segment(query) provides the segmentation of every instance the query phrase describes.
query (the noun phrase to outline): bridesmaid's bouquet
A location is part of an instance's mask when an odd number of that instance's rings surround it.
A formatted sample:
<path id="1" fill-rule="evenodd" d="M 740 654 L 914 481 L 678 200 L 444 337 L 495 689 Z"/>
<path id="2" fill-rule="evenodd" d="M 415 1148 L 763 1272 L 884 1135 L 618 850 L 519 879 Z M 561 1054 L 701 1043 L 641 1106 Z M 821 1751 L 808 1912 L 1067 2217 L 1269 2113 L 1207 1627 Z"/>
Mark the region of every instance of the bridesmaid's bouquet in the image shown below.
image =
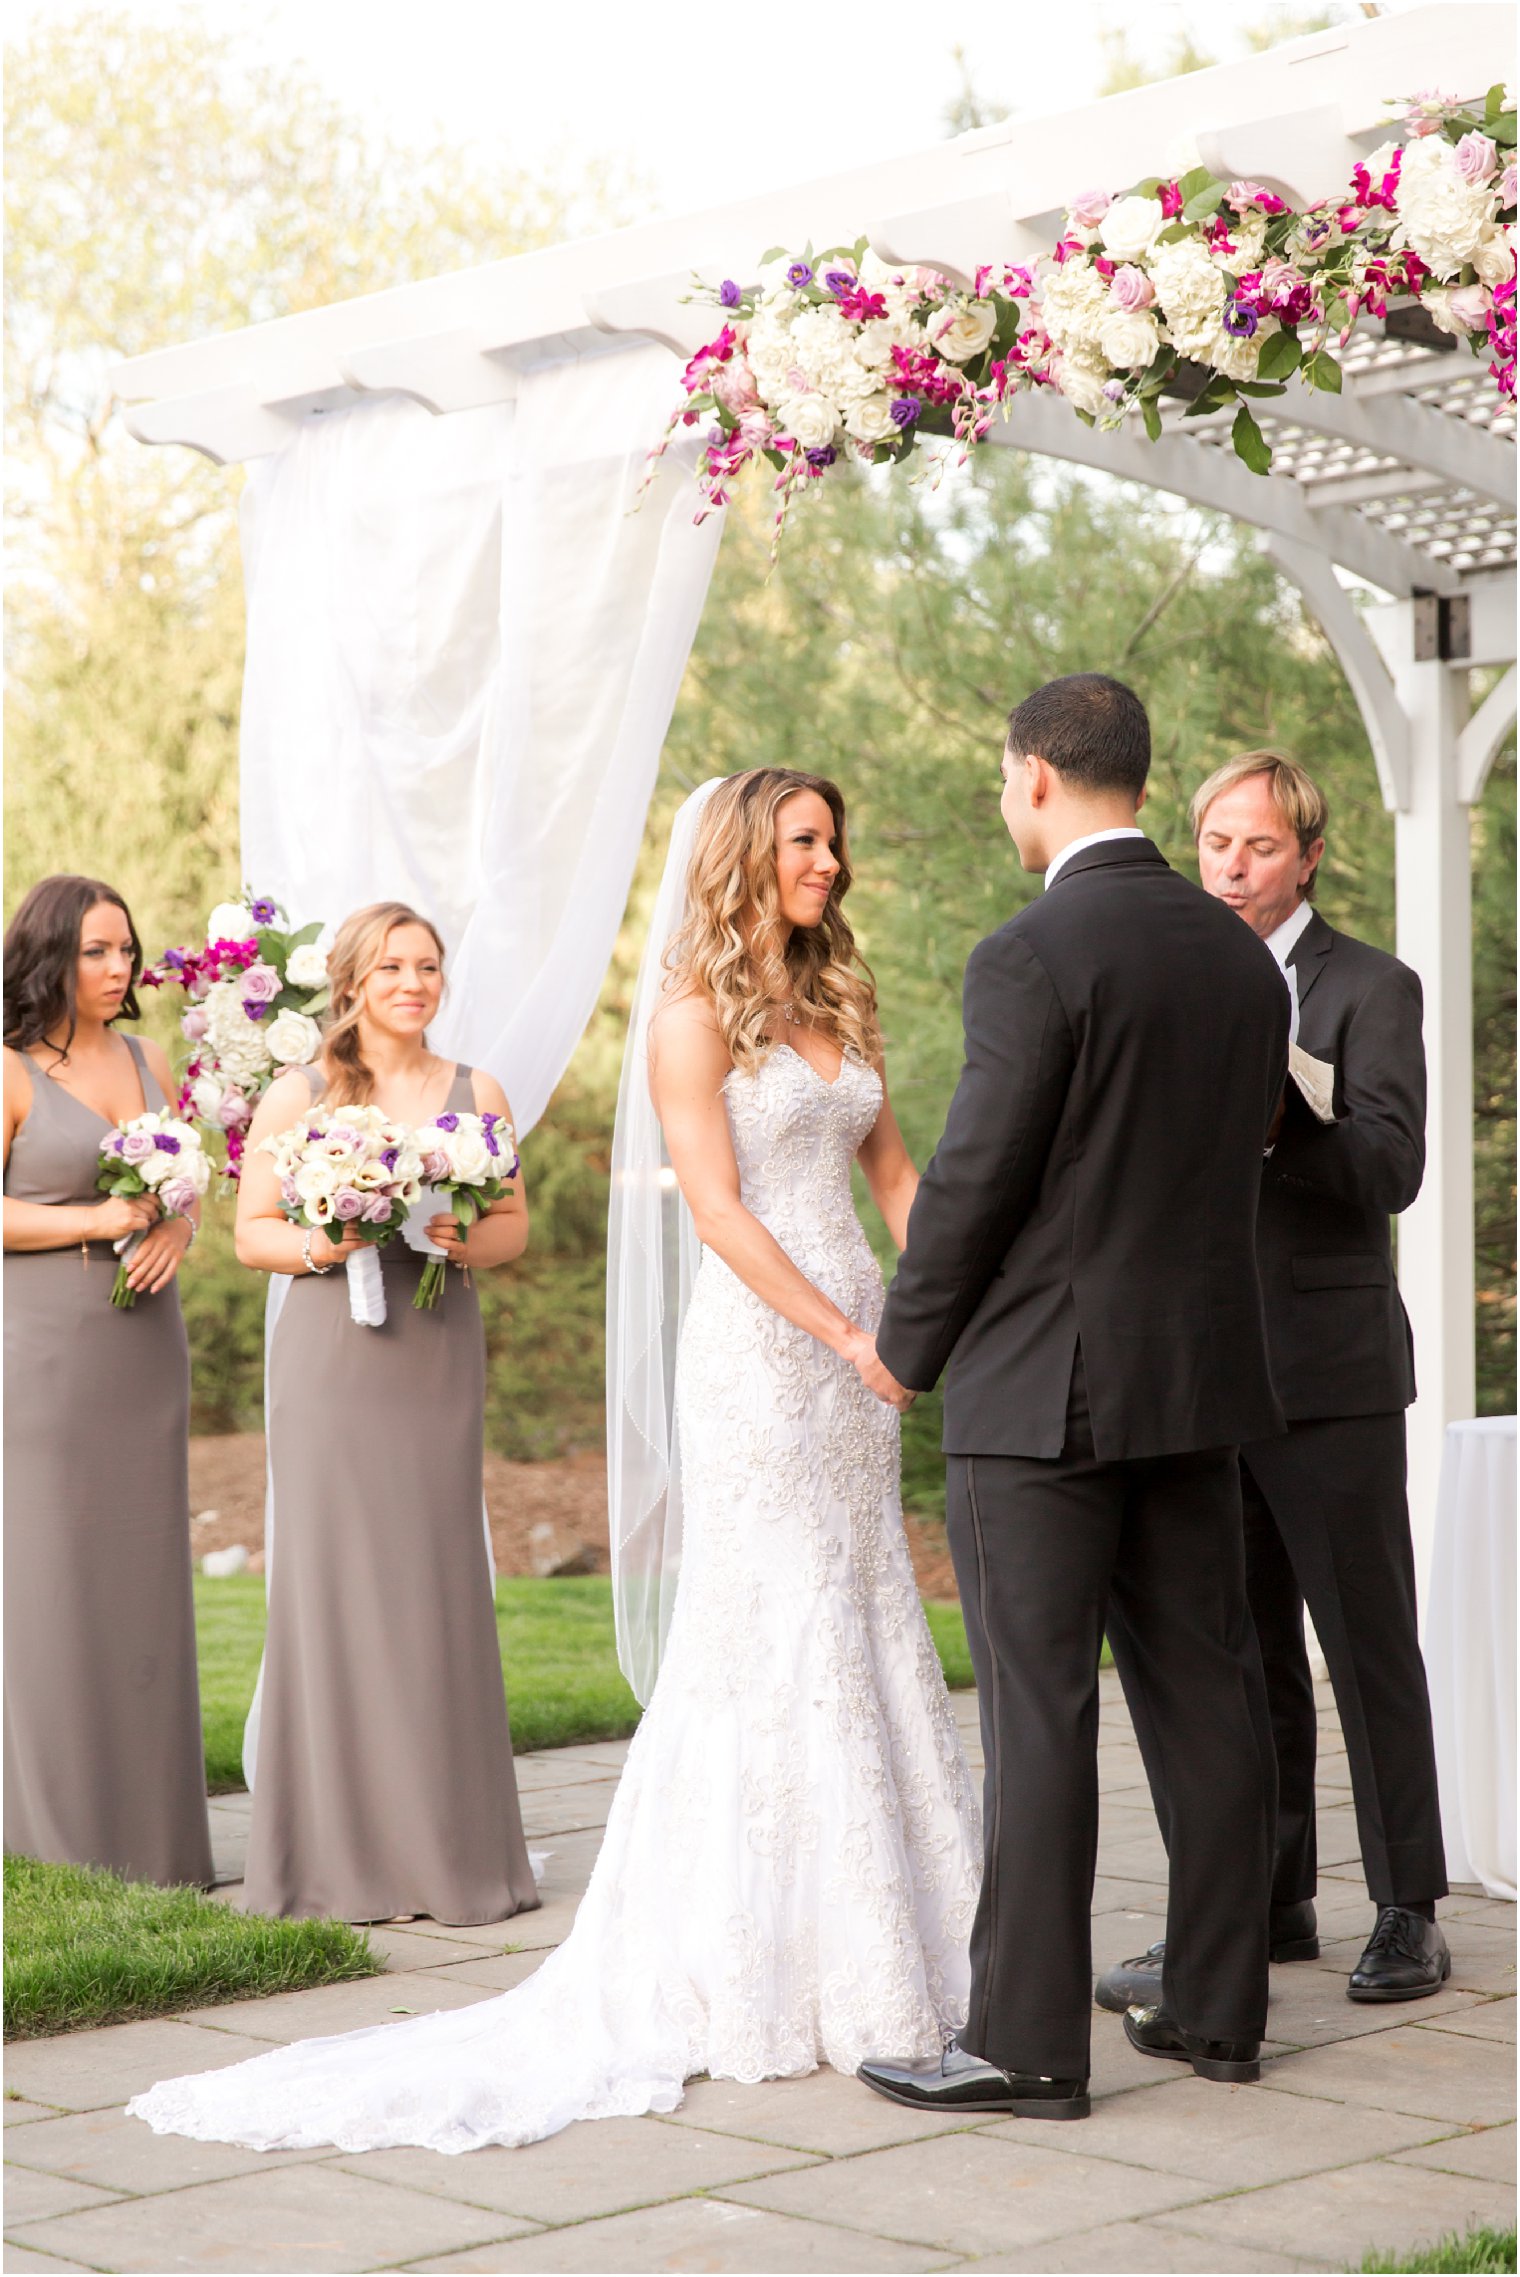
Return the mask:
<path id="1" fill-rule="evenodd" d="M 97 1187 L 110 1196 L 131 1198 L 151 1192 L 158 1198 L 164 1218 L 185 1214 L 208 1190 L 212 1169 L 198 1133 L 190 1124 L 167 1113 L 149 1111 L 121 1123 L 102 1141 Z M 144 1235 L 138 1231 L 117 1244 L 120 1260 L 111 1293 L 112 1305 L 127 1310 L 136 1304 L 136 1292 L 127 1281 L 128 1264 Z"/>
<path id="2" fill-rule="evenodd" d="M 293 1224 L 327 1233 L 333 1240 L 355 1231 L 365 1246 L 347 1261 L 351 1315 L 358 1324 L 379 1326 L 385 1321 L 386 1307 L 377 1251 L 404 1223 L 422 1194 L 422 1160 L 415 1133 L 371 1104 L 314 1108 L 291 1127 L 264 1140 L 261 1148 L 272 1156 L 279 1181 L 283 1213 Z"/>
<path id="3" fill-rule="evenodd" d="M 495 1202 L 511 1194 L 519 1163 L 514 1131 L 508 1119 L 495 1113 L 444 1113 L 415 1134 L 425 1184 L 452 1213 L 462 1241 L 468 1227 Z M 413 1304 L 419 1309 L 437 1305 L 445 1285 L 446 1267 L 442 1253 L 428 1243 L 428 1258 Z"/>

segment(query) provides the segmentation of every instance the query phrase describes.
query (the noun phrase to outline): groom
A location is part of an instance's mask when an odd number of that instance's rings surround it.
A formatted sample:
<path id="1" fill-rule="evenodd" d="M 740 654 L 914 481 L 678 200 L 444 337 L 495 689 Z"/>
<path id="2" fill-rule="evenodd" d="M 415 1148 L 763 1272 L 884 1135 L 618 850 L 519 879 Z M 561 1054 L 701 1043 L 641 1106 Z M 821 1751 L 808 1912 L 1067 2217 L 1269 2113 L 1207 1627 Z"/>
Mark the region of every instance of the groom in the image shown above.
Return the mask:
<path id="1" fill-rule="evenodd" d="M 986 1865 L 972 1938 L 969 2022 L 936 2065 L 868 2060 L 860 2077 L 902 2104 L 1056 2119 L 1088 2115 L 1091 1902 L 1097 1842 L 1098 1662 L 1111 1597 L 1135 1641 L 1135 1679 L 1167 1765 L 1172 1808 L 1165 1970 L 1160 2005 L 1125 2017 L 1132 2044 L 1216 2080 L 1256 2079 L 1265 2014 L 1273 1769 L 1251 1713 L 1237 1446 L 1283 1429 L 1269 1370 L 1254 1244 L 1261 1166 L 1286 1081 L 1289 997 L 1271 953 L 1232 914 L 1173 871 L 1136 825 L 1150 761 L 1149 720 L 1134 692 L 1102 674 L 1076 674 L 1041 687 L 1010 716 L 1001 811 L 1025 869 L 1045 875 L 1045 893 L 974 950 L 964 979 L 965 1062 L 943 1137 L 920 1185 L 866 1381 L 897 1405 L 946 1370 L 947 1524 L 980 1697 L 986 1764 Z"/>

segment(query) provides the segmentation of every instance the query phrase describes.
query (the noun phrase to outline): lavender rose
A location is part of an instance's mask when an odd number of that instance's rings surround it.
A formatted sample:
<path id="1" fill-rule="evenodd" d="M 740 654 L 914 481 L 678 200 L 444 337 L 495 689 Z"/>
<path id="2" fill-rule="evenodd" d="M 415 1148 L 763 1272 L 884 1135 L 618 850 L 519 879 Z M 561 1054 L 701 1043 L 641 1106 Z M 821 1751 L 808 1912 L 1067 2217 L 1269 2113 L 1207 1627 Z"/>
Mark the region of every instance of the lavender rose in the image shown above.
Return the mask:
<path id="1" fill-rule="evenodd" d="M 1068 210 L 1071 221 L 1084 230 L 1096 229 L 1106 214 L 1112 202 L 1110 194 L 1102 190 L 1088 190 L 1075 199 Z"/>
<path id="2" fill-rule="evenodd" d="M 158 1142 L 153 1134 L 145 1131 L 127 1131 L 121 1135 L 119 1151 L 124 1160 L 133 1164 L 140 1164 L 150 1159 L 156 1150 Z"/>
<path id="3" fill-rule="evenodd" d="M 194 1043 L 205 1039 L 210 1019 L 203 1006 L 192 1005 L 181 1016 L 181 1029 L 186 1038 Z"/>
<path id="4" fill-rule="evenodd" d="M 351 1187 L 344 1186 L 338 1189 L 333 1199 L 334 1214 L 340 1220 L 345 1222 L 360 1219 L 366 1213 L 366 1197 Z"/>
<path id="5" fill-rule="evenodd" d="M 1462 136 L 1455 146 L 1452 161 L 1455 171 L 1462 180 L 1473 186 L 1485 185 L 1492 177 L 1497 167 L 1498 154 L 1495 142 L 1481 132 L 1471 131 Z"/>
<path id="6" fill-rule="evenodd" d="M 240 989 L 245 1008 L 252 1005 L 268 1006 L 280 994 L 282 983 L 280 974 L 273 966 L 260 961 L 252 964 L 241 974 Z"/>
<path id="7" fill-rule="evenodd" d="M 1155 288 L 1149 276 L 1141 269 L 1127 263 L 1116 270 L 1109 284 L 1109 298 L 1116 307 L 1127 312 L 1138 312 L 1149 308 L 1155 300 Z"/>
<path id="8" fill-rule="evenodd" d="M 361 1214 L 362 1222 L 377 1224 L 389 1223 L 392 1212 L 392 1203 L 383 1195 L 375 1195 L 363 1204 Z"/>
<path id="9" fill-rule="evenodd" d="M 185 1215 L 199 1198 L 195 1182 L 181 1173 L 165 1181 L 158 1190 L 160 1204 L 166 1215 Z"/>

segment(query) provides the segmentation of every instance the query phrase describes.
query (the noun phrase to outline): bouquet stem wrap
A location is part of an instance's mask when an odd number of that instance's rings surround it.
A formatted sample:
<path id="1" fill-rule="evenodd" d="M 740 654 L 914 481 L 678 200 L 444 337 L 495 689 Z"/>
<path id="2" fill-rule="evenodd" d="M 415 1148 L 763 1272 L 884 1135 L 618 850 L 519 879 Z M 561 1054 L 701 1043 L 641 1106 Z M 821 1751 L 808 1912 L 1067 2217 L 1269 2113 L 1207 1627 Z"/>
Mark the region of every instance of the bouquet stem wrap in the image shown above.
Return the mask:
<path id="1" fill-rule="evenodd" d="M 356 1324 L 375 1327 L 385 1324 L 387 1309 L 379 1249 L 373 1244 L 367 1243 L 347 1259 L 346 1270 L 351 1318 Z"/>

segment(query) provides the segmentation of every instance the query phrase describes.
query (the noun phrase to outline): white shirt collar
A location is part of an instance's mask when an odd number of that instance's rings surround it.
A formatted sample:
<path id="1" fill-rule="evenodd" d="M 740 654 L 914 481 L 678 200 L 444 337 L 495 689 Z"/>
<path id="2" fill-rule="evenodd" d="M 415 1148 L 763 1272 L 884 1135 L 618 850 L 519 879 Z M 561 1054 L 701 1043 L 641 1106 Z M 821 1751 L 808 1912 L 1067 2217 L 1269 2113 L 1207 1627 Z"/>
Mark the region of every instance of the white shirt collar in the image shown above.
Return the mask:
<path id="1" fill-rule="evenodd" d="M 1314 914 L 1312 904 L 1304 899 L 1287 918 L 1265 938 L 1265 944 L 1285 971 L 1289 956 L 1311 921 Z"/>
<path id="2" fill-rule="evenodd" d="M 1061 849 L 1048 865 L 1045 875 L 1045 889 L 1049 889 L 1061 869 L 1075 854 L 1097 844 L 1132 838 L 1142 838 L 1145 834 L 1137 825 L 1108 828 L 1076 838 Z"/>

